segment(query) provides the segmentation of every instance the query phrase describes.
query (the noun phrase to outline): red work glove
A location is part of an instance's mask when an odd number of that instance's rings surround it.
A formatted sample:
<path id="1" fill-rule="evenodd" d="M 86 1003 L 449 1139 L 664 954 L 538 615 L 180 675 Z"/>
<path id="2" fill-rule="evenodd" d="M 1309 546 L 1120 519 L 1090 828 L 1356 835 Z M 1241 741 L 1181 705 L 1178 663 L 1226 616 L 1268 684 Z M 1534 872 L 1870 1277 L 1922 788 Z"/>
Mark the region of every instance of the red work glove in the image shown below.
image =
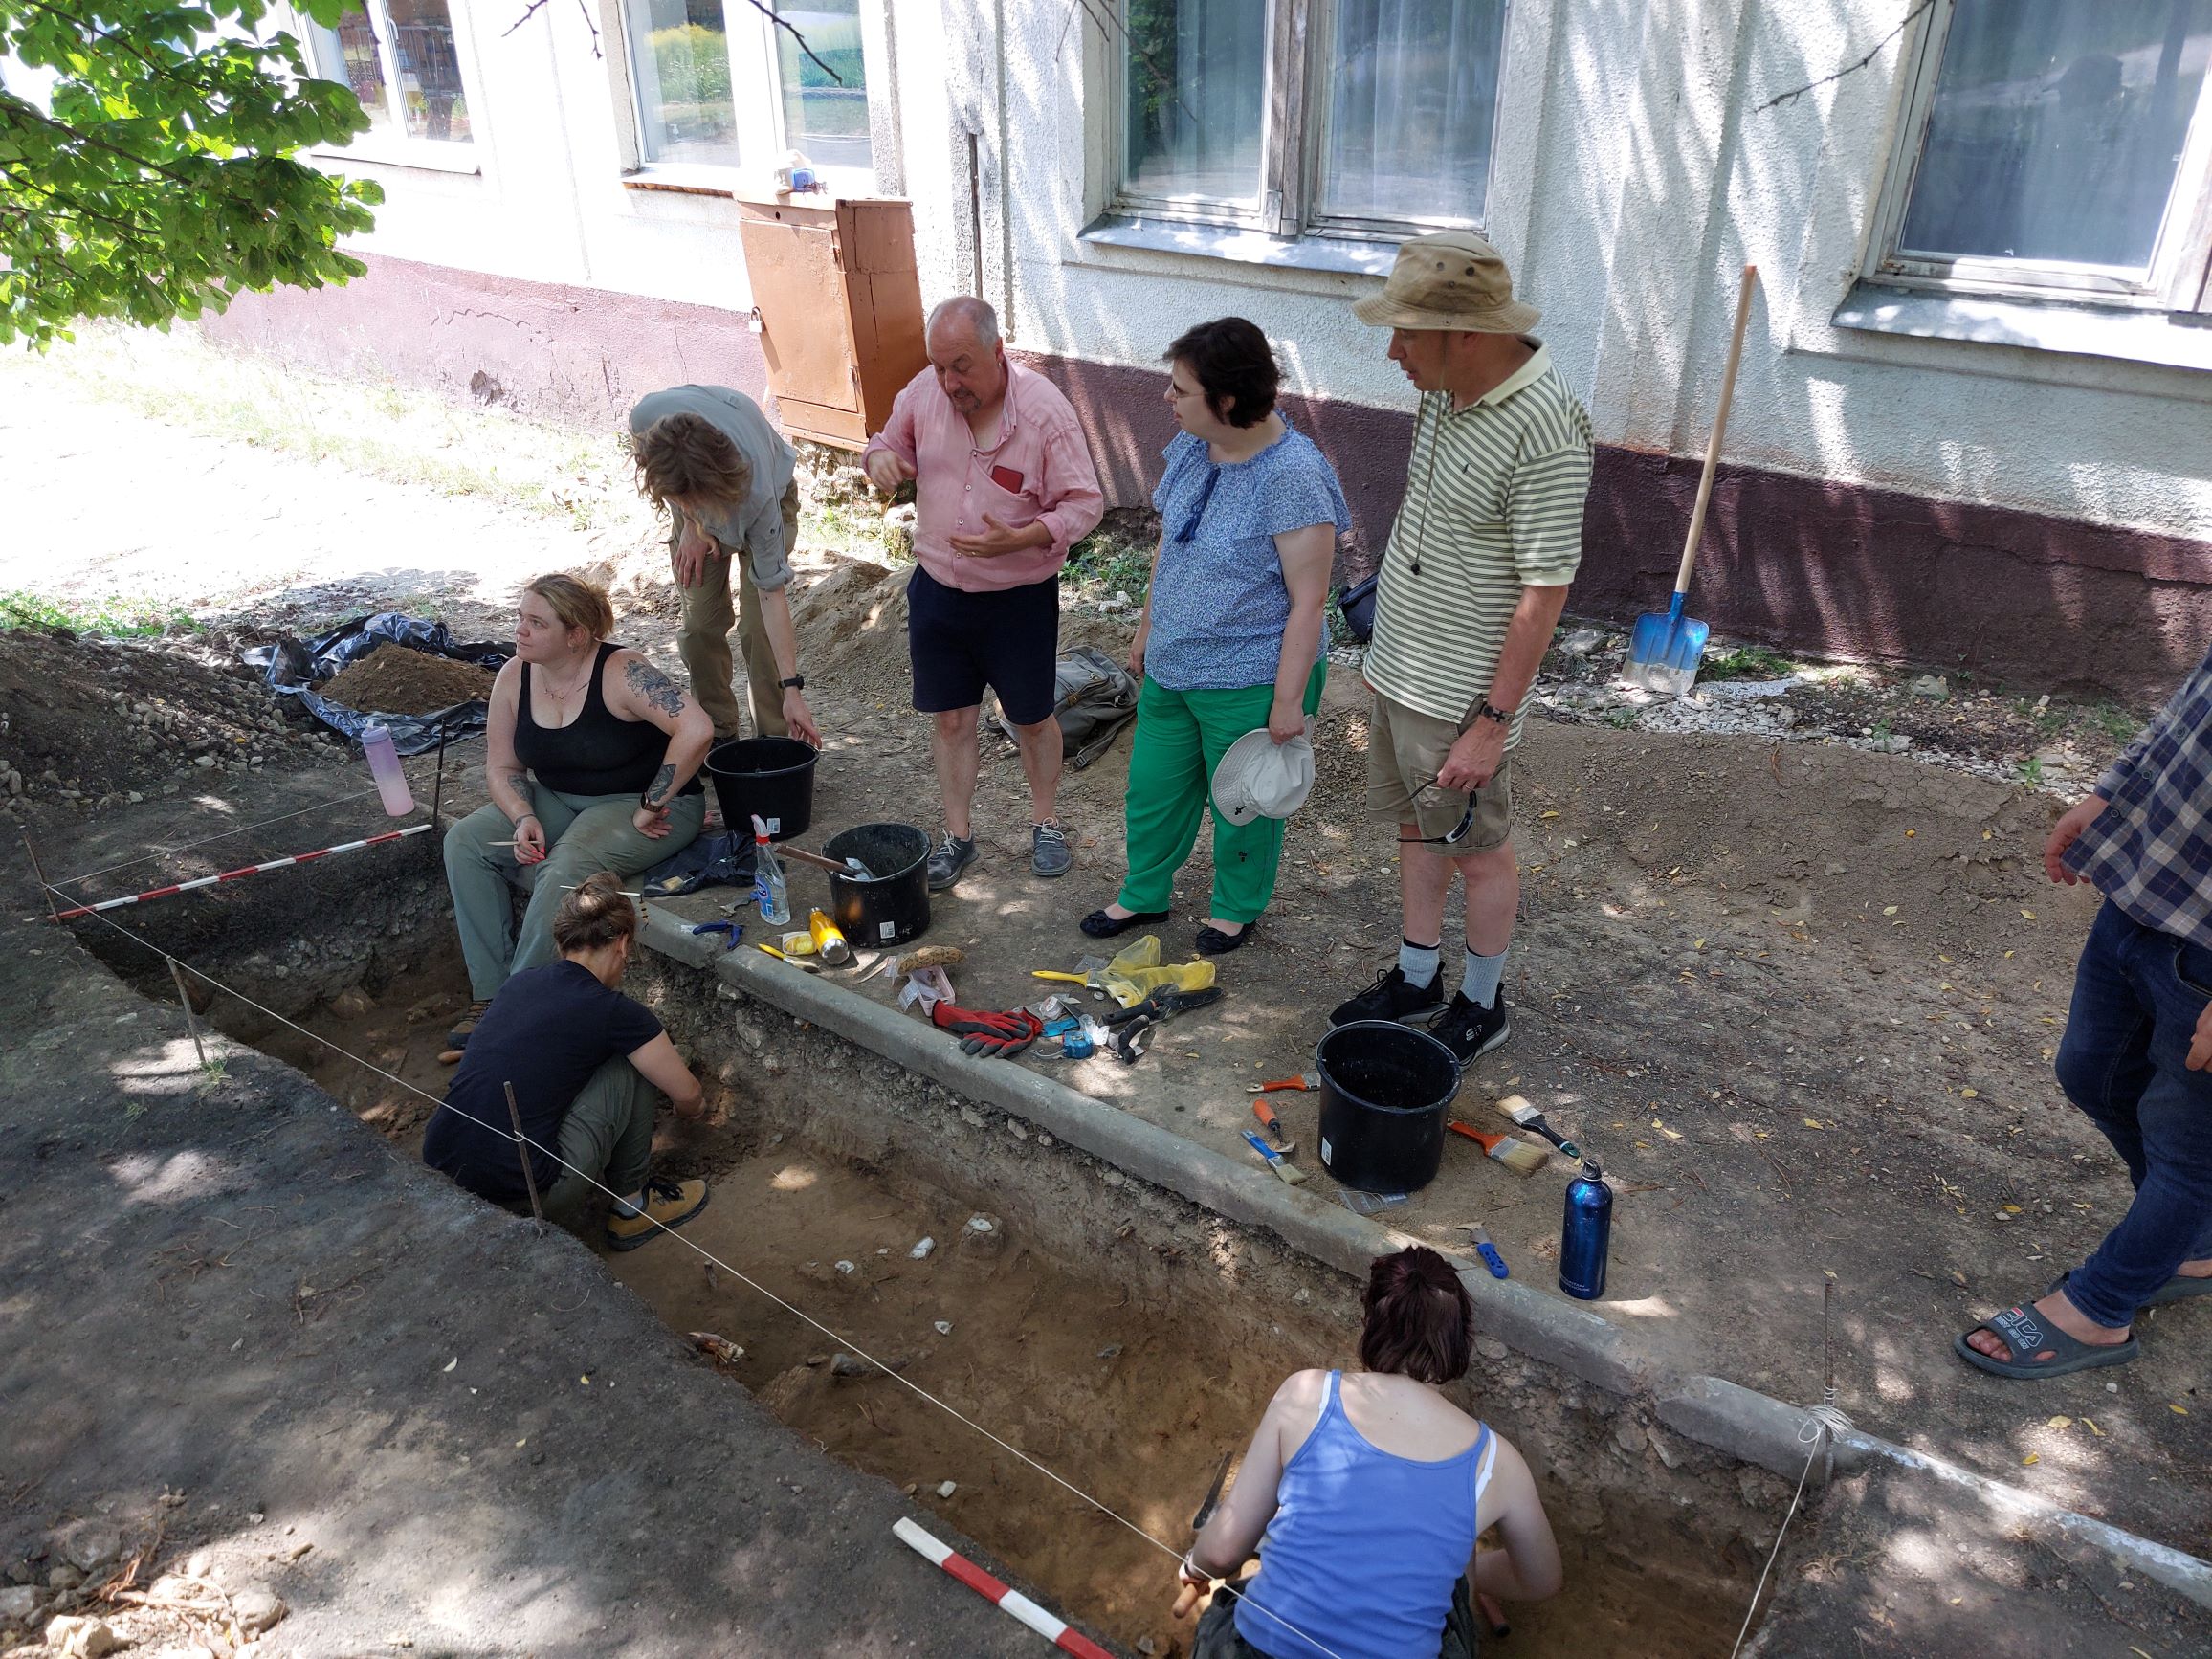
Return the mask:
<path id="1" fill-rule="evenodd" d="M 1031 1046 L 1042 1032 L 1042 1021 L 1026 1010 L 984 1011 L 964 1009 L 946 1002 L 940 1002 L 931 1009 L 932 1024 L 961 1038 L 962 1051 L 974 1055 L 1008 1057 Z"/>

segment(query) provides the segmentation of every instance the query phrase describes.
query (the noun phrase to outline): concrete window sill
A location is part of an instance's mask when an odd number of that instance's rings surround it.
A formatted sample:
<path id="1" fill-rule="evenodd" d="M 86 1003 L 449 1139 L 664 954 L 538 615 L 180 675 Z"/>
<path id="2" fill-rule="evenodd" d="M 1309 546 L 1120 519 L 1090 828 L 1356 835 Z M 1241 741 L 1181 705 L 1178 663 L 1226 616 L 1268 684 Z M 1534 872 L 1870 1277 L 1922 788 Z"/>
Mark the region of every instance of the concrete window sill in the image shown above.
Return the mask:
<path id="1" fill-rule="evenodd" d="M 1314 236 L 1288 240 L 1236 228 L 1130 215 L 1115 215 L 1099 219 L 1080 232 L 1079 242 L 1087 248 L 1138 249 L 1275 268 L 1356 275 L 1386 276 L 1395 257 L 1396 244 Z"/>
<path id="2" fill-rule="evenodd" d="M 1994 343 L 2045 352 L 2110 359 L 2212 372 L 2212 316 L 2198 323 L 2183 320 L 2184 315 L 2062 302 L 1941 293 L 1860 281 L 1831 319 L 1836 327 L 1875 333 Z"/>

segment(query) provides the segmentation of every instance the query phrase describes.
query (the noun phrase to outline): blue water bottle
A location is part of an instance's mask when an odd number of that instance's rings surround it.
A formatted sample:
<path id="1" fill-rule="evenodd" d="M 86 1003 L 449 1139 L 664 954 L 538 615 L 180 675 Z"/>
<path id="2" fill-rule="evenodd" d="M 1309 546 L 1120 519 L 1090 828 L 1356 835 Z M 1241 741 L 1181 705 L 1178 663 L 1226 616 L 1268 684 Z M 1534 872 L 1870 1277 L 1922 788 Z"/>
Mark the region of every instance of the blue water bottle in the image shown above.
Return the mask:
<path id="1" fill-rule="evenodd" d="M 1566 1189 L 1560 1247 L 1559 1283 L 1564 1294 L 1590 1301 L 1603 1295 L 1604 1290 L 1613 1196 L 1596 1161 L 1589 1158 Z"/>

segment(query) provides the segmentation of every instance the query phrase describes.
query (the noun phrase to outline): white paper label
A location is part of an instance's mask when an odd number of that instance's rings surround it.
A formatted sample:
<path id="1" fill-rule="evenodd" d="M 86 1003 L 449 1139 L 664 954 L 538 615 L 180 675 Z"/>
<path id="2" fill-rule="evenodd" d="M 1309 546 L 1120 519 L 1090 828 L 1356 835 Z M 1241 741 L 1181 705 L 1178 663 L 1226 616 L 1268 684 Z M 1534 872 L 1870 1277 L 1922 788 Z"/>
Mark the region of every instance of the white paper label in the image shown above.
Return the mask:
<path id="1" fill-rule="evenodd" d="M 879 938 L 886 942 L 894 939 L 896 932 L 896 923 L 889 921 L 879 923 Z"/>
<path id="2" fill-rule="evenodd" d="M 1332 1157 L 1332 1149 L 1330 1141 L 1324 1137 L 1320 1141 L 1319 1151 L 1321 1159 L 1325 1164 Z"/>

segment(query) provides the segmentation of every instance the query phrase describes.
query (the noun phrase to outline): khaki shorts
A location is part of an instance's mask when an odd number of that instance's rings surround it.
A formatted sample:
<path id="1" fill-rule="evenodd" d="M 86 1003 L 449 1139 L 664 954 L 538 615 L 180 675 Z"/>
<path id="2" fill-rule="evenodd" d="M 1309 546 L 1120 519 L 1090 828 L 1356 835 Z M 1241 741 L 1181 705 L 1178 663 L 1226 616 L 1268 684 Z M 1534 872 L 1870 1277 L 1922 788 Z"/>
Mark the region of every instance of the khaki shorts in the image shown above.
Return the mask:
<path id="1" fill-rule="evenodd" d="M 1392 825 L 1416 824 L 1422 837 L 1442 838 L 1457 830 L 1469 807 L 1466 793 L 1439 788 L 1433 781 L 1452 745 L 1467 727 L 1413 709 L 1376 693 L 1370 719 L 1368 789 L 1369 817 Z M 1453 856 L 1492 851 L 1509 839 L 1513 811 L 1512 757 L 1510 751 L 1490 784 L 1477 791 L 1472 820 L 1463 839 L 1436 851 Z"/>

